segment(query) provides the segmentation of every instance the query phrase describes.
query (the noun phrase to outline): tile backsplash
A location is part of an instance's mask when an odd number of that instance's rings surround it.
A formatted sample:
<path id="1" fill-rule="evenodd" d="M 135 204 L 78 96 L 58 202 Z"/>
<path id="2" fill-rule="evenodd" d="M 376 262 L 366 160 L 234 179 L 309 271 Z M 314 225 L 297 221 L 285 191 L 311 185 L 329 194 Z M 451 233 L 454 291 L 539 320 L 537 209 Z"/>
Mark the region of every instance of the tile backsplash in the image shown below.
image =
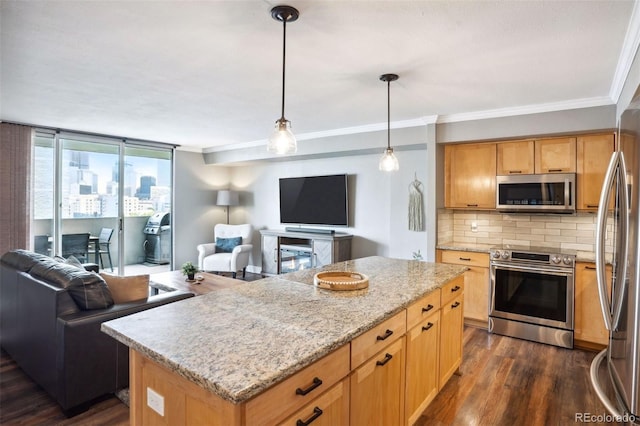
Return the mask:
<path id="1" fill-rule="evenodd" d="M 581 212 L 569 215 L 555 214 L 507 214 L 495 212 L 473 211 L 464 211 L 441 209 L 438 212 L 438 244 L 458 243 L 463 244 L 513 245 L 547 247 L 561 250 L 570 250 L 578 252 L 579 257 L 591 258 L 595 255 L 596 213 Z M 605 247 L 605 251 L 612 252 L 611 245 Z M 607 234 L 611 232 L 609 220 Z"/>

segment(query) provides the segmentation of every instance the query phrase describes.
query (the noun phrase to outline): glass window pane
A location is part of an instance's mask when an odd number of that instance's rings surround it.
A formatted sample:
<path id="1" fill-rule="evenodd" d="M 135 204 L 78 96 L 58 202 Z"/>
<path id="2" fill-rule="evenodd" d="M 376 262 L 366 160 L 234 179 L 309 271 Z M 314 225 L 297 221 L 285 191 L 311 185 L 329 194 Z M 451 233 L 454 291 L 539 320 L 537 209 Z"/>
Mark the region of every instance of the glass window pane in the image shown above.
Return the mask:
<path id="1" fill-rule="evenodd" d="M 118 185 L 117 181 L 118 161 L 118 146 L 70 139 L 61 139 L 63 149 L 61 162 L 62 172 L 61 181 L 62 203 L 62 218 L 118 217 Z"/>

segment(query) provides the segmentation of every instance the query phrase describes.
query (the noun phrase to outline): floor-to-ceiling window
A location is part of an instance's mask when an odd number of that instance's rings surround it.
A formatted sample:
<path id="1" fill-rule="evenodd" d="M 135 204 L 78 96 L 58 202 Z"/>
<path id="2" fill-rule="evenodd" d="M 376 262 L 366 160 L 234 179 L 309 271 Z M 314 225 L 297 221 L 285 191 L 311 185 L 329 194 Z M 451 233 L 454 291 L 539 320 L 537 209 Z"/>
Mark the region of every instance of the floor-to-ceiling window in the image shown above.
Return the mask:
<path id="1" fill-rule="evenodd" d="M 167 224 L 159 235 L 148 235 L 145 231 L 148 220 L 159 214 L 169 220 L 172 207 L 172 170 L 173 148 L 155 144 L 150 144 L 72 133 L 57 133 L 44 130 L 36 132 L 34 140 L 32 190 L 33 219 L 32 223 L 33 249 L 50 255 L 83 257 L 82 261 L 100 264 L 100 269 L 126 275 L 140 272 L 133 265 L 171 265 L 171 227 Z M 149 256 L 149 243 L 162 243 L 162 256 Z M 87 253 L 77 253 L 76 245 L 83 246 L 87 234 L 89 239 Z"/>

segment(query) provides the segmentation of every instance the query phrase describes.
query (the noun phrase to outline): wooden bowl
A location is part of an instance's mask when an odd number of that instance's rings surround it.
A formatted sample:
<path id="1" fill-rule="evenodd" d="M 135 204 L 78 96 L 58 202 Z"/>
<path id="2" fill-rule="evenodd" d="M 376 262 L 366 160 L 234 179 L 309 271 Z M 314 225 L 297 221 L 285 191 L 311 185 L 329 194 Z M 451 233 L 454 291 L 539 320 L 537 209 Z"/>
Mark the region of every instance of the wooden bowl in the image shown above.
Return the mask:
<path id="1" fill-rule="evenodd" d="M 367 288 L 369 284 L 369 278 L 364 274 L 357 272 L 335 271 L 326 271 L 315 274 L 314 279 L 314 285 L 320 288 L 336 291 L 349 291 Z"/>

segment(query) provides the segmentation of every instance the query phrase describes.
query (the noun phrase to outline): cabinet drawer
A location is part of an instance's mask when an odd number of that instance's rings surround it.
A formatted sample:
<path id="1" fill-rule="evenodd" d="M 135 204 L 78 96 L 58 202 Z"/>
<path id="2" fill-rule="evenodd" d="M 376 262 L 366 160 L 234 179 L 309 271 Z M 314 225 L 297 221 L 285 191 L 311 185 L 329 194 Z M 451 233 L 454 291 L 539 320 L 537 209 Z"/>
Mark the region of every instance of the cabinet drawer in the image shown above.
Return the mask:
<path id="1" fill-rule="evenodd" d="M 473 252 L 462 251 L 446 250 L 441 251 L 441 262 L 444 263 L 455 264 L 468 266 L 489 267 L 489 256 L 487 253 Z"/>
<path id="2" fill-rule="evenodd" d="M 349 359 L 350 348 L 347 344 L 309 366 L 285 380 L 252 399 L 246 403 L 246 424 L 272 424 L 283 419 L 310 402 L 340 380 L 347 376 L 350 370 Z"/>
<path id="3" fill-rule="evenodd" d="M 406 310 L 404 310 L 358 337 L 351 342 L 351 369 L 354 369 L 381 350 L 384 347 L 398 339 L 405 334 L 406 328 Z"/>
<path id="4" fill-rule="evenodd" d="M 407 308 L 407 329 L 410 329 L 416 325 L 425 318 L 435 312 L 437 312 L 440 307 L 441 291 L 437 289 L 415 302 Z"/>
<path id="5" fill-rule="evenodd" d="M 458 296 L 464 292 L 464 275 L 462 275 L 450 281 L 442 287 L 441 292 L 441 306 L 444 308 L 445 303 Z"/>
<path id="6" fill-rule="evenodd" d="M 329 390 L 308 404 L 283 422 L 280 425 L 295 426 L 301 424 L 313 424 L 313 426 L 329 426 L 341 424 L 348 424 L 349 420 L 349 379 L 345 378 Z"/>

